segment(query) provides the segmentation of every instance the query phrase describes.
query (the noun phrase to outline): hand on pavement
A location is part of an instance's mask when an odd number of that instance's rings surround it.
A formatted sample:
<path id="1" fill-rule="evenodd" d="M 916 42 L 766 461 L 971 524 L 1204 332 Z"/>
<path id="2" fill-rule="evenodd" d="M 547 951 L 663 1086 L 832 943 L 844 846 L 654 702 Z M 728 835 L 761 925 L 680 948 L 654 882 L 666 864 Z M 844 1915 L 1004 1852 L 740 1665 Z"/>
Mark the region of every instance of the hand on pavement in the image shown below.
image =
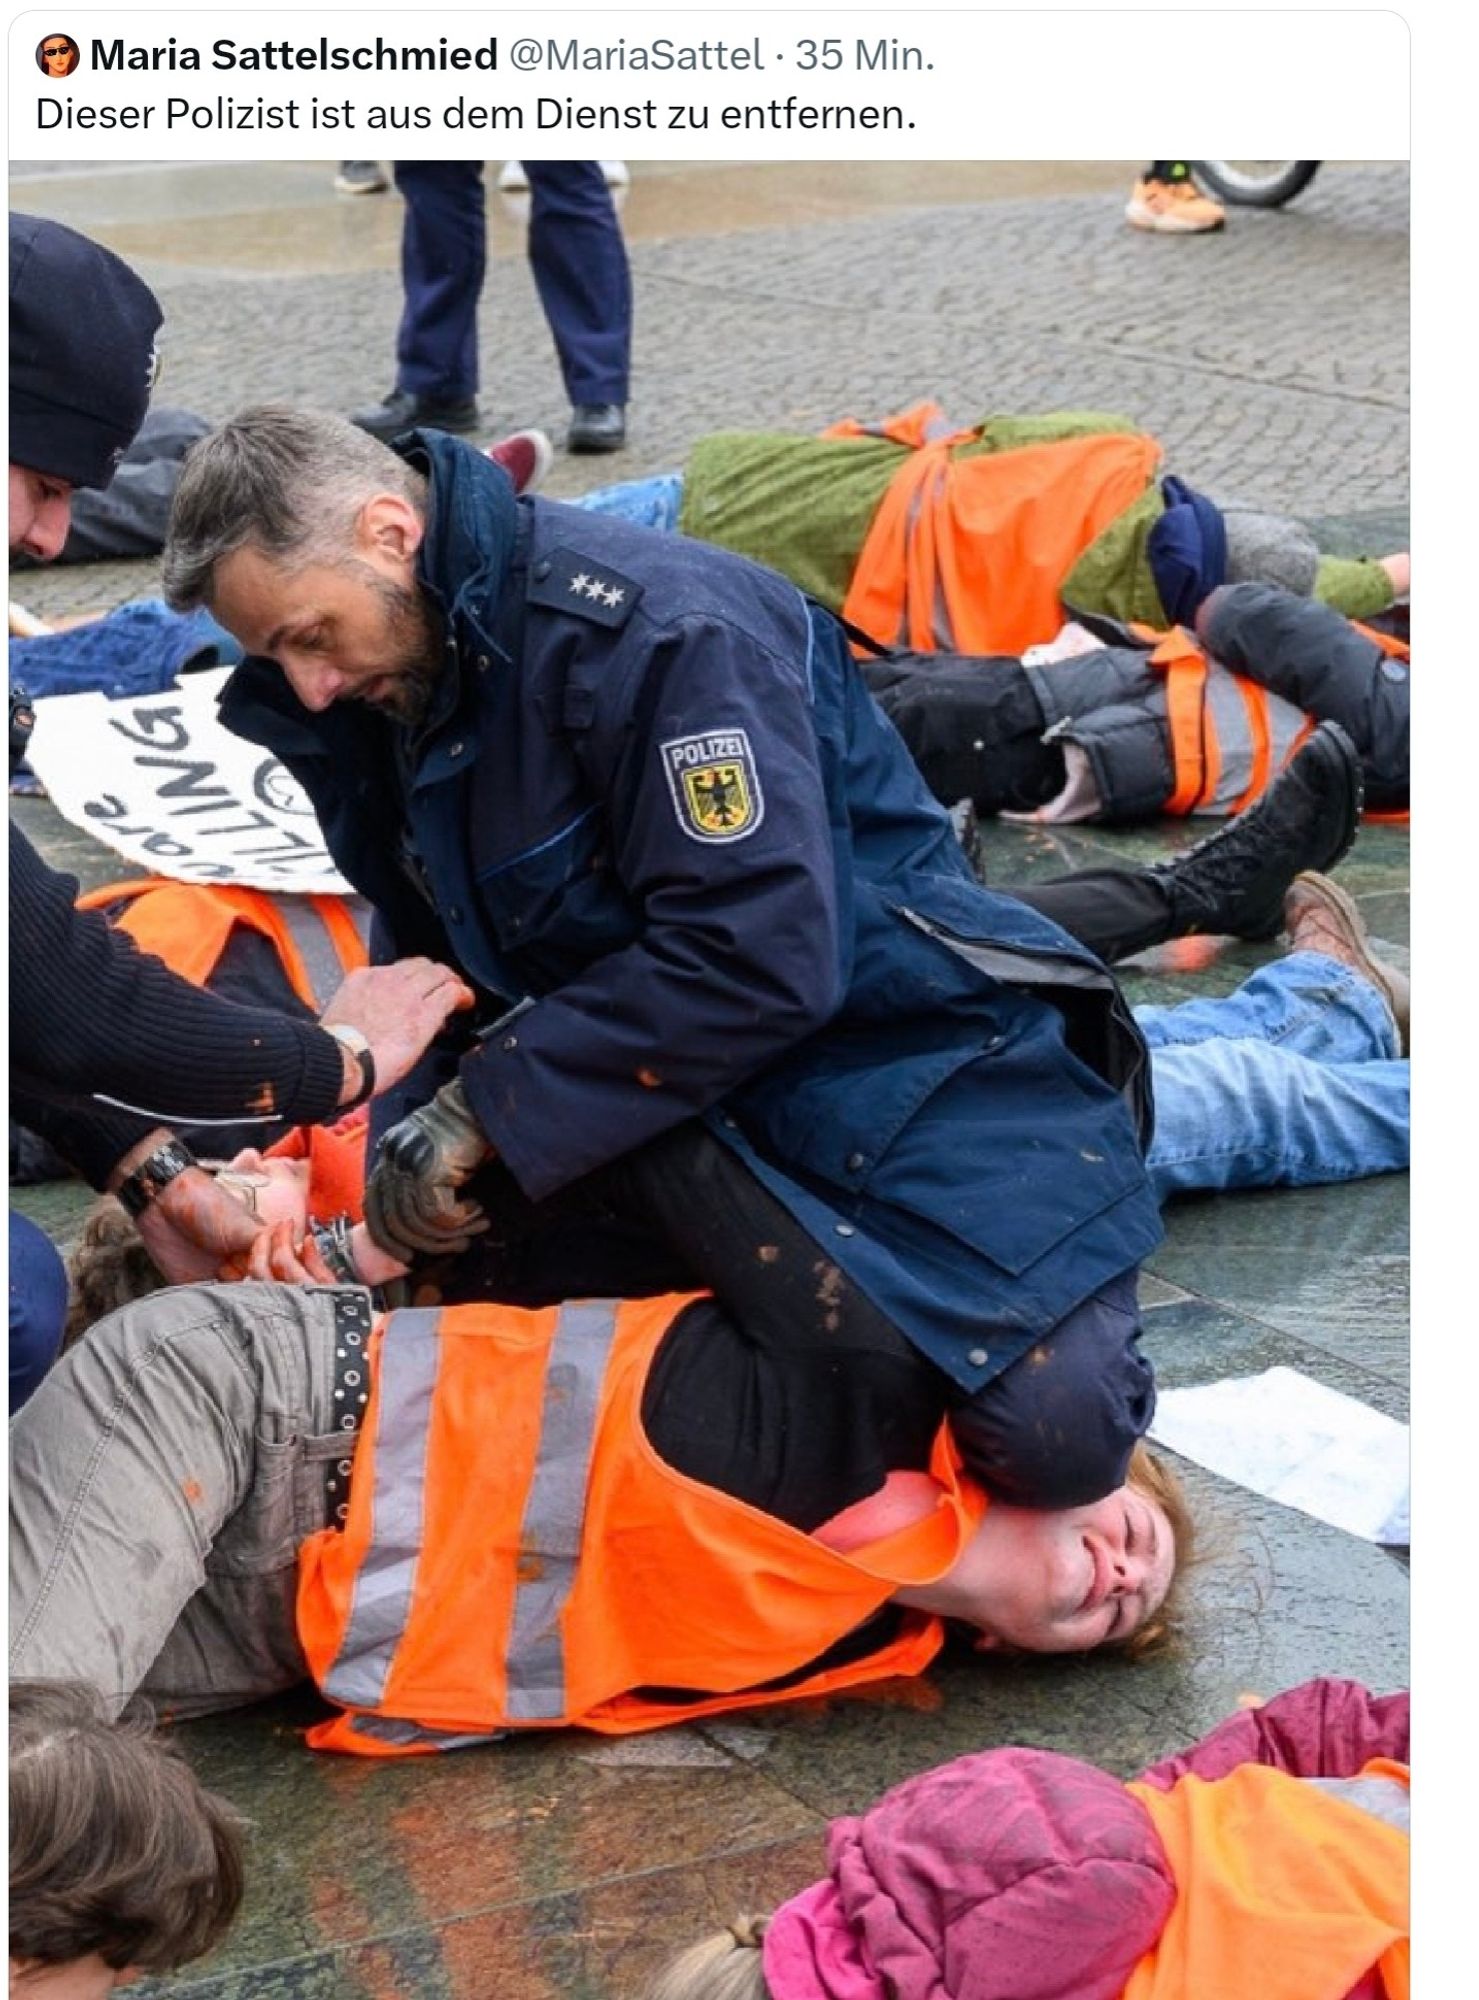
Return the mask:
<path id="1" fill-rule="evenodd" d="M 375 1095 L 404 1079 L 453 1011 L 473 1006 L 475 995 L 455 971 L 427 958 L 409 958 L 390 965 L 361 968 L 347 975 L 320 1017 L 321 1026 L 341 1025 L 357 1029 L 368 1041 L 375 1065 Z"/>
<path id="2" fill-rule="evenodd" d="M 409 1261 L 419 1254 L 436 1255 L 465 1249 L 473 1236 L 488 1228 L 488 1219 L 478 1204 L 456 1200 L 456 1192 L 494 1150 L 474 1118 L 460 1080 L 445 1085 L 433 1099 L 387 1132 L 365 1195 L 365 1220 L 373 1240 L 396 1257 Z"/>

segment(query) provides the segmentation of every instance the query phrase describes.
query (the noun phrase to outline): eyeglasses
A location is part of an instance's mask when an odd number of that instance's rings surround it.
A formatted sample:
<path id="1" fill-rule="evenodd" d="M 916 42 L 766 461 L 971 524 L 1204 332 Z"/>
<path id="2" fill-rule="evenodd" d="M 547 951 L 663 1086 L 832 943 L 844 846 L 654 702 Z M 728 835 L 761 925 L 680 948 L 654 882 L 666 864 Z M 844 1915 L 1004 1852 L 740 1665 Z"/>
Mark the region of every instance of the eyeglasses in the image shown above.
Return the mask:
<path id="1" fill-rule="evenodd" d="M 43 45 L 42 51 L 43 55 L 49 58 L 64 56 L 72 53 L 72 45 L 68 42 L 55 45 Z"/>
<path id="2" fill-rule="evenodd" d="M 217 1185 L 225 1188 L 238 1199 L 255 1218 L 260 1219 L 259 1191 L 272 1186 L 272 1176 L 264 1172 L 234 1169 L 228 1166 L 208 1167 L 213 1172 Z M 203 1166 L 209 1163 L 199 1162 Z"/>

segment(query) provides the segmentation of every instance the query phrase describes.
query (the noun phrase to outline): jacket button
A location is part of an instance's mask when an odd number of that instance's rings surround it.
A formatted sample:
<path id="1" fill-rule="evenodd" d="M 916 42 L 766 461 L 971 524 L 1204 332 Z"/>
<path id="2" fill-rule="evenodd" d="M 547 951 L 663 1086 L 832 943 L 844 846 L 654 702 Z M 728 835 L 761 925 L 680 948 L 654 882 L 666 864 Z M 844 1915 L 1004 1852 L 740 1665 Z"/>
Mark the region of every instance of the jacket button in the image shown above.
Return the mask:
<path id="1" fill-rule="evenodd" d="M 484 654 L 477 655 L 476 664 L 479 671 L 486 671 L 491 664 L 488 656 Z"/>
<path id="2" fill-rule="evenodd" d="M 547 559 L 542 559 L 534 566 L 533 575 L 536 581 L 542 582 L 548 578 L 552 570 L 552 562 Z"/>
<path id="3" fill-rule="evenodd" d="M 511 1034 L 503 1038 L 500 1046 L 503 1051 L 512 1053 L 518 1046 L 518 1039 L 516 1035 Z"/>
<path id="4" fill-rule="evenodd" d="M 983 1348 L 975 1347 L 968 1351 L 967 1360 L 972 1367 L 982 1367 L 989 1361 L 989 1352 Z"/>
<path id="5" fill-rule="evenodd" d="M 448 912 L 448 918 L 454 924 L 460 924 L 463 920 L 463 913 L 460 906 L 454 905 L 449 907 Z"/>
<path id="6" fill-rule="evenodd" d="M 465 746 L 463 742 L 459 740 L 450 747 L 449 755 L 453 758 L 458 758 L 463 754 Z"/>
<path id="7" fill-rule="evenodd" d="M 836 1225 L 835 1232 L 839 1237 L 853 1237 L 856 1233 L 855 1226 L 849 1223 L 843 1222 Z"/>
<path id="8" fill-rule="evenodd" d="M 846 1164 L 846 1170 L 850 1173 L 857 1173 L 863 1170 L 867 1163 L 866 1156 L 860 1152 L 855 1152 L 848 1157 Z"/>

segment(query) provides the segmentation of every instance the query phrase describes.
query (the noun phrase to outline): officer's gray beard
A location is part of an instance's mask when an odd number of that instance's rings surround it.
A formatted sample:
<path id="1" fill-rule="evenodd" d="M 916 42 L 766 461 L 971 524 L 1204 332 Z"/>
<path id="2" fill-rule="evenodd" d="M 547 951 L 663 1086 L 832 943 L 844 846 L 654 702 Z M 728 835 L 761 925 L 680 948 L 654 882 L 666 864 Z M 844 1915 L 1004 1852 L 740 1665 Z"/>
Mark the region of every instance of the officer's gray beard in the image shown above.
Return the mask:
<path id="1" fill-rule="evenodd" d="M 356 560 L 355 569 L 377 597 L 385 613 L 385 673 L 396 677 L 391 690 L 366 704 L 404 726 L 414 728 L 425 719 L 441 670 L 444 656 L 440 638 L 440 620 L 420 590 L 395 584 L 369 566 Z"/>

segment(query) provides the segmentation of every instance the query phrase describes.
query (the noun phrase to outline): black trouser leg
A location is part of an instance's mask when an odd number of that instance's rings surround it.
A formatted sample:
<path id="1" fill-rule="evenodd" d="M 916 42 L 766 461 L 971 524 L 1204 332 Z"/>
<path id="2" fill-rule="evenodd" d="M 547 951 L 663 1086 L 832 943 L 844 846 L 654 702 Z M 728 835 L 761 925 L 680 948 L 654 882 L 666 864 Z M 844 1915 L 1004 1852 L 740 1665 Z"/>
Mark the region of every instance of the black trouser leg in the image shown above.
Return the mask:
<path id="1" fill-rule="evenodd" d="M 906 1337 L 833 1260 L 737 1155 L 694 1120 L 633 1152 L 602 1176 L 604 1194 L 624 1211 L 639 1217 L 666 1239 L 677 1258 L 761 1343 L 784 1351 L 814 1325 L 834 1336 L 845 1329 L 847 1344 L 896 1353 L 911 1346 Z"/>
<path id="2" fill-rule="evenodd" d="M 1108 868 L 1084 870 L 1047 883 L 1002 885 L 1002 890 L 1047 916 L 1108 964 L 1163 942 L 1177 934 L 1170 880 L 1145 868 Z"/>
<path id="3" fill-rule="evenodd" d="M 1149 1425 L 1154 1406 L 1153 1371 L 1137 1347 L 1140 1329 L 1133 1272 L 1116 1279 L 1045 1335 L 1030 1352 L 967 1398 L 923 1355 L 919 1362 L 939 1379 L 942 1417 L 948 1413 L 968 1471 L 998 1497 L 1026 1506 L 1059 1507 L 1091 1503 L 1122 1485 L 1131 1448 Z M 606 1191 L 624 1207 L 633 1203 L 751 1336 L 783 1355 L 813 1324 L 858 1346 L 894 1353 L 913 1345 L 736 1156 L 695 1121 L 638 1150 L 603 1177 Z"/>

